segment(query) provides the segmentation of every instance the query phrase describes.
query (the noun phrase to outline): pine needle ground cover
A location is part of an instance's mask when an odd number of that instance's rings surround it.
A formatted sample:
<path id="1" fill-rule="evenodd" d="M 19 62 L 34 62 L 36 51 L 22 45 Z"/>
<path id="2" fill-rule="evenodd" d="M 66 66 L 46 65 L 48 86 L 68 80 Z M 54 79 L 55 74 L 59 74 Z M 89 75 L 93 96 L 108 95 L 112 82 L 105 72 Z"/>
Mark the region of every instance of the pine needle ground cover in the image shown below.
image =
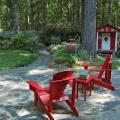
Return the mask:
<path id="1" fill-rule="evenodd" d="M 27 65 L 34 61 L 38 56 L 38 54 L 37 53 L 21 50 L 0 50 L 0 70 L 6 70 L 11 68 L 20 67 Z"/>

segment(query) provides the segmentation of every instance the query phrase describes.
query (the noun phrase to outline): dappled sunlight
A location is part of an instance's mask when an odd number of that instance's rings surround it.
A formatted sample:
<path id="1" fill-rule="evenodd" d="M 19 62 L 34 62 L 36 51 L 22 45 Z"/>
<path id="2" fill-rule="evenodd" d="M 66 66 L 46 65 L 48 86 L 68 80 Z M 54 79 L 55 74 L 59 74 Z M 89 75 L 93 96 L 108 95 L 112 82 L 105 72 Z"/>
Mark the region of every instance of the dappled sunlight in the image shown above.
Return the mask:
<path id="1" fill-rule="evenodd" d="M 57 113 L 53 114 L 53 116 L 55 119 L 56 120 L 60 120 L 64 119 L 73 118 L 73 114 L 63 114 L 65 113 L 61 114 L 55 114 Z"/>
<path id="2" fill-rule="evenodd" d="M 15 82 L 7 80 L 3 81 L 0 81 L 0 85 L 2 85 L 4 89 L 5 88 L 7 91 L 8 89 L 11 90 L 17 88 L 18 88 L 19 85 Z"/>
<path id="3" fill-rule="evenodd" d="M 120 65 L 118 66 L 115 67 L 120 70 Z"/>
<path id="4" fill-rule="evenodd" d="M 23 116 L 31 114 L 30 113 L 28 110 L 24 109 L 19 109 L 21 110 L 17 110 L 16 112 L 18 116 L 22 117 Z"/>
<path id="5" fill-rule="evenodd" d="M 117 99 L 116 96 L 114 96 L 111 92 L 107 92 L 107 93 L 100 91 L 102 92 L 99 92 L 93 93 L 91 98 L 89 98 L 89 103 L 90 103 L 94 105 L 95 105 L 99 103 L 100 105 L 101 103 L 104 104 L 106 102 L 115 101 Z"/>
<path id="6" fill-rule="evenodd" d="M 32 55 L 27 53 L 26 54 L 24 53 L 20 53 L 19 55 L 28 57 Z"/>
<path id="7" fill-rule="evenodd" d="M 32 94 L 29 90 L 21 89 L 15 89 L 8 92 L 7 90 L 6 95 L 0 96 L 4 99 L 1 99 L 1 103 L 9 105 L 14 105 L 14 106 L 18 105 L 22 105 L 27 103 L 28 101 L 33 99 L 33 95 Z"/>
<path id="8" fill-rule="evenodd" d="M 53 75 L 58 70 L 54 71 L 54 70 L 47 67 L 48 62 L 43 60 L 42 62 L 38 60 L 37 59 L 37 63 L 34 64 L 27 67 L 22 68 L 12 69 L 13 70 L 2 72 L 4 73 L 0 75 L 0 93 L 1 91 L 0 98 L 1 106 L 2 106 L 10 113 L 13 118 L 15 117 L 19 119 L 38 119 L 43 120 L 48 119 L 48 117 L 40 108 L 36 111 L 34 111 L 34 94 L 33 92 L 29 90 L 29 86 L 26 81 L 30 79 L 34 80 L 44 87 L 49 85 L 49 81 L 52 79 Z M 80 94 L 78 100 L 76 100 L 76 108 L 77 106 L 79 113 L 80 111 L 80 117 L 78 118 L 74 115 L 72 111 L 68 108 L 67 104 L 62 103 L 61 105 L 60 103 L 60 108 L 56 108 L 55 107 L 53 116 L 55 120 L 59 120 L 59 119 L 63 120 L 74 119 L 82 119 L 82 115 L 86 116 L 87 114 L 89 119 L 91 114 L 92 115 L 96 115 L 100 113 L 99 112 L 111 109 L 113 107 L 115 107 L 115 105 L 119 104 L 120 101 L 119 92 L 117 88 L 115 93 L 110 91 L 105 90 L 103 91 L 97 89 L 92 92 L 92 96 L 87 96 L 87 100 L 86 103 L 83 99 L 83 94 Z M 119 84 L 117 84 L 120 77 L 120 71 L 113 71 L 112 74 L 113 82 L 119 89 Z M 66 94 L 71 98 L 72 87 L 68 87 L 65 91 Z M 21 56 L 23 56 L 27 57 L 27 53 L 22 53 Z M 75 67 L 76 71 L 78 66 Z M 45 59 L 46 57 L 47 56 L 43 57 Z M 80 69 L 84 67 L 79 68 Z"/>
<path id="9" fill-rule="evenodd" d="M 17 76 L 11 75 L 3 75 L 1 79 L 0 77 L 0 85 L 1 85 L 10 89 L 14 89 L 18 87 L 19 86 L 18 81 L 19 83 L 19 78 Z"/>
<path id="10" fill-rule="evenodd" d="M 28 75 L 39 75 L 43 74 L 54 71 L 50 69 L 45 70 L 47 69 L 42 70 L 40 69 L 33 69 L 29 71 L 27 71 L 29 72 L 25 74 Z"/>
<path id="11" fill-rule="evenodd" d="M 5 86 L 9 85 L 10 83 L 10 81 L 6 81 L 2 80 L 2 82 L 0 79 L 0 85 Z"/>

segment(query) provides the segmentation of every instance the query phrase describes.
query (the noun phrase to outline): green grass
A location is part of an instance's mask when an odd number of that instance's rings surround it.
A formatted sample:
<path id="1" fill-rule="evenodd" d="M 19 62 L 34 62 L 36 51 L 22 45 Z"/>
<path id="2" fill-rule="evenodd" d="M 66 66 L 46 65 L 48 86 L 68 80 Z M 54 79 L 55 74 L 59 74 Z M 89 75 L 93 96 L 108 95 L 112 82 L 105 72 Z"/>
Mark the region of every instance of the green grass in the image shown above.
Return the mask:
<path id="1" fill-rule="evenodd" d="M 38 54 L 37 53 L 33 53 L 28 51 L 20 50 L 0 50 L 0 70 L 7 70 L 11 68 L 20 67 L 24 66 L 29 64 L 37 58 Z"/>
<path id="2" fill-rule="evenodd" d="M 112 61 L 112 70 L 119 69 L 120 69 L 120 64 L 117 60 L 116 58 L 112 58 L 111 63 Z M 98 60 L 96 60 L 96 64 L 97 63 L 103 64 L 105 59 L 105 57 L 102 57 Z"/>
<path id="3" fill-rule="evenodd" d="M 112 61 L 112 70 L 119 69 L 120 69 L 120 63 L 119 63 L 117 58 L 112 58 L 111 63 Z M 101 64 L 102 65 L 103 64 L 106 57 L 107 56 L 102 56 L 98 59 L 96 59 L 91 63 L 96 64 Z M 77 70 L 75 71 L 82 69 L 83 69 L 83 65 L 81 68 L 78 64 L 77 66 L 75 66 L 74 65 L 73 70 Z M 93 66 L 95 67 L 91 66 L 93 67 L 89 67 L 89 69 L 98 69 L 102 66 L 95 66 L 97 67 Z M 89 66 L 89 63 L 88 64 Z"/>

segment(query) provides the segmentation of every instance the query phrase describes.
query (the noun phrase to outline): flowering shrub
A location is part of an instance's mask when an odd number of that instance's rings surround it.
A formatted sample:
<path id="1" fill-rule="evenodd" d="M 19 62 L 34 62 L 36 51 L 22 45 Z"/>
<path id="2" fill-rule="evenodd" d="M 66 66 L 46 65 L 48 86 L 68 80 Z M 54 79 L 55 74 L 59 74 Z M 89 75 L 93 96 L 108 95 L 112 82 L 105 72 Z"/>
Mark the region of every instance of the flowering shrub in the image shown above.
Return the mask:
<path id="1" fill-rule="evenodd" d="M 78 44 L 77 49 L 74 54 L 73 52 L 72 54 L 67 51 L 67 43 L 62 43 L 61 45 L 57 45 L 57 46 L 54 51 L 53 57 L 55 62 L 58 63 L 62 63 L 67 62 L 69 66 L 72 66 L 75 62 L 80 60 L 84 60 L 88 59 L 88 56 L 87 52 L 82 49 Z"/>

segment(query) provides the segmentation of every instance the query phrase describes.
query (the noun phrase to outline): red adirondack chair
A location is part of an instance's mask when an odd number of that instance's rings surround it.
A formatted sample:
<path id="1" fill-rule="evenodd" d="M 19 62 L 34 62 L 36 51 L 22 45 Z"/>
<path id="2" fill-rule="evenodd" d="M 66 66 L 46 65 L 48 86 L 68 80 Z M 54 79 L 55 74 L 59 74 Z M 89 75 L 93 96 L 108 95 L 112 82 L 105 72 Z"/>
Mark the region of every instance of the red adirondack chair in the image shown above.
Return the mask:
<path id="1" fill-rule="evenodd" d="M 90 96 L 91 94 L 91 89 L 92 91 L 91 86 L 94 84 L 104 88 L 111 90 L 115 90 L 114 86 L 112 84 L 111 79 L 112 63 L 110 61 L 112 57 L 112 55 L 108 55 L 105 60 L 103 64 L 104 65 L 96 64 L 86 65 L 85 64 L 84 69 L 88 69 L 89 66 L 101 66 L 101 68 L 99 69 L 90 70 L 90 75 L 89 79 L 81 80 L 83 79 L 78 78 L 77 81 L 77 92 L 76 96 L 77 95 L 76 97 L 78 98 L 78 88 L 79 84 L 82 84 L 82 89 L 83 87 L 82 91 L 84 95 L 84 101 L 86 101 L 86 95 L 87 87 L 89 84 Z M 92 76 L 93 72 L 98 72 L 98 75 L 93 75 Z M 105 74 L 103 78 L 103 76 L 104 72 Z"/>
<path id="2" fill-rule="evenodd" d="M 92 85 L 93 84 L 94 84 L 107 89 L 111 90 L 115 90 L 114 86 L 112 84 L 111 78 L 112 64 L 110 61 L 112 57 L 112 55 L 108 55 L 105 60 L 103 64 L 103 65 L 96 64 L 88 65 L 85 66 L 86 68 L 90 66 L 103 66 L 99 69 L 90 70 L 92 75 L 93 72 L 98 72 L 98 75 L 93 75 Z M 104 72 L 105 74 L 103 78 L 103 76 Z"/>
<path id="3" fill-rule="evenodd" d="M 68 96 L 64 93 L 64 91 L 67 85 L 71 79 L 70 74 L 72 74 L 72 72 L 70 71 L 63 71 L 63 72 L 57 73 L 53 76 L 53 80 L 50 81 L 49 89 L 48 87 L 46 88 L 41 87 L 39 84 L 32 80 L 30 80 L 26 83 L 28 83 L 30 88 L 34 93 L 34 100 L 36 109 L 39 105 L 40 105 L 44 111 L 48 116 L 51 119 L 49 120 L 54 120 L 53 116 L 52 115 L 53 111 L 53 107 L 55 103 L 65 101 L 74 113 L 78 116 L 79 116 L 79 114 L 76 107 L 75 106 L 75 98 L 73 98 L 75 94 L 75 89 L 76 79 L 74 79 L 74 86 L 72 88 L 72 100 L 70 100 Z M 64 79 L 60 79 L 61 75 L 60 77 L 59 75 L 62 74 L 63 74 Z M 67 77 L 65 73 L 69 73 Z M 59 77 L 58 81 L 57 78 L 55 81 L 55 78 Z M 56 75 L 58 74 L 58 76 Z"/>
<path id="4" fill-rule="evenodd" d="M 77 94 L 76 91 L 76 87 L 77 83 L 76 85 L 76 80 L 72 80 L 75 79 L 77 79 L 73 76 L 73 72 L 75 71 L 71 70 L 67 70 L 59 72 L 58 72 L 53 75 L 53 80 L 58 80 L 65 79 L 69 79 L 68 86 L 69 84 L 72 88 L 72 104 L 75 104 L 76 94 Z"/>

